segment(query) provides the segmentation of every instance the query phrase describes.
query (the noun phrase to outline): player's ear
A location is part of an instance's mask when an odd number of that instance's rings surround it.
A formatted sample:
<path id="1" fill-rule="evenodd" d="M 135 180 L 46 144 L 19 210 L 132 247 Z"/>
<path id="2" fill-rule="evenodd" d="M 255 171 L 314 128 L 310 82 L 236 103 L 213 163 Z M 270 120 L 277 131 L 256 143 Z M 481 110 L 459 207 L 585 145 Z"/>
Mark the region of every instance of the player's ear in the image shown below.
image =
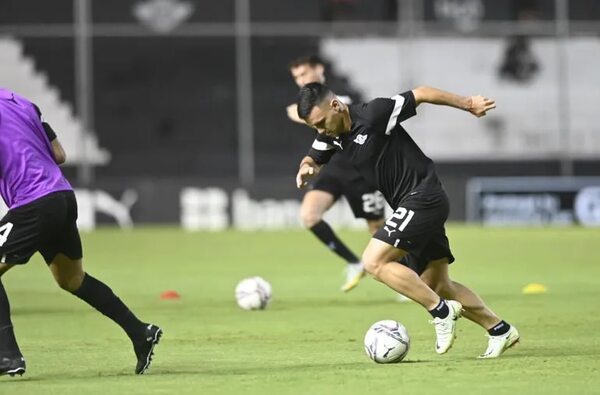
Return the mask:
<path id="1" fill-rule="evenodd" d="M 330 102 L 330 107 L 336 112 L 341 112 L 342 110 L 342 106 L 340 101 L 336 98 L 332 98 Z"/>

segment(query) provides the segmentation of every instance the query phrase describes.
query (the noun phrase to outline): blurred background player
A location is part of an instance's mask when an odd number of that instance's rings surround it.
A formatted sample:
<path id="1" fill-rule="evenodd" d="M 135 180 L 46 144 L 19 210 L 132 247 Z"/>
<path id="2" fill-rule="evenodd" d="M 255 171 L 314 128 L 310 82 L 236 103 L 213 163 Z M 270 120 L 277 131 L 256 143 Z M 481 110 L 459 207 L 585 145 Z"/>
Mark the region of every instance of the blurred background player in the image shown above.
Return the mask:
<path id="1" fill-rule="evenodd" d="M 363 218 L 367 221 L 368 229 L 372 235 L 383 223 L 384 211 L 384 200 L 380 192 L 374 187 L 366 182 L 342 155 L 338 155 L 324 168 L 313 183 L 311 188 L 304 196 L 301 207 L 301 219 L 304 226 L 308 229 L 325 245 L 347 262 L 346 280 L 341 289 L 346 292 L 354 288 L 365 274 L 363 266 L 358 257 L 342 242 L 328 223 L 324 221 L 323 216 L 341 196 L 345 197 L 351 208 L 356 218 Z M 290 62 L 289 67 L 290 72 L 296 84 L 300 87 L 313 82 L 325 83 L 325 64 L 317 55 L 300 57 Z M 292 104 L 287 107 L 288 117 L 294 122 L 305 124 L 303 120 L 297 116 L 297 104 Z M 346 104 L 351 104 L 353 99 L 348 95 L 339 95 L 339 99 Z"/>
<path id="2" fill-rule="evenodd" d="M 432 315 L 437 337 L 435 347 L 437 354 L 444 354 L 451 348 L 455 338 L 456 322 L 464 310 L 465 316 L 488 331 L 489 345 L 479 358 L 496 358 L 520 340 L 517 329 L 498 317 L 475 292 L 448 277 L 448 267 L 454 260 L 444 226 L 449 214 L 449 200 L 436 172 L 433 161 L 425 155 L 400 124 L 415 115 L 417 106 L 422 102 L 462 109 L 480 118 L 496 106 L 494 101 L 480 96 L 464 97 L 429 87 L 422 87 L 388 98 L 378 98 L 369 102 L 348 106 L 341 102 L 329 88 L 319 83 L 310 83 L 301 88 L 298 97 L 298 115 L 309 125 L 317 129 L 319 134 L 308 154 L 301 162 L 296 179 L 299 188 L 306 186 L 306 180 L 319 172 L 321 166 L 329 161 L 336 152 L 349 157 L 351 162 L 365 179 L 376 184 L 395 212 L 373 236 L 362 255 L 365 269 L 376 279 L 422 305 Z"/>
<path id="3" fill-rule="evenodd" d="M 0 277 L 14 266 L 27 263 L 35 251 L 41 253 L 57 283 L 61 288 L 80 298 L 121 326 L 132 341 L 137 360 L 135 374 L 143 374 L 150 365 L 154 347 L 159 341 L 162 331 L 157 326 L 140 321 L 107 285 L 84 272 L 82 265 L 82 248 L 77 223 L 77 204 L 73 190 L 58 166 L 66 160 L 65 153 L 52 128 L 41 120 L 40 110 L 26 99 L 4 89 L 0 89 L 0 195 L 10 210 L 0 221 Z M 25 373 L 26 365 L 16 340 L 10 315 L 9 301 L 3 285 L 0 280 L 0 375 L 8 374 L 12 376 Z"/>

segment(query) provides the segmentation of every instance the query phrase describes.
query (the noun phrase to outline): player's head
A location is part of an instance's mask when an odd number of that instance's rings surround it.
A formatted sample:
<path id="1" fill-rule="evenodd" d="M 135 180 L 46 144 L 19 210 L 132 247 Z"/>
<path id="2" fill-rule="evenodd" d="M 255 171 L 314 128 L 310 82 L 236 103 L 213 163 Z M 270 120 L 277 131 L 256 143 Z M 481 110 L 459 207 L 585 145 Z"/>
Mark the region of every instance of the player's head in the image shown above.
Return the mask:
<path id="1" fill-rule="evenodd" d="M 289 65 L 290 72 L 296 84 L 301 87 L 309 83 L 318 82 L 323 84 L 325 80 L 324 75 L 324 69 L 325 69 L 323 61 L 316 55 L 312 55 L 308 56 L 304 56 L 294 59 Z"/>
<path id="2" fill-rule="evenodd" d="M 297 101 L 297 106 L 298 116 L 306 122 L 310 126 L 316 129 L 321 134 L 336 137 L 348 131 L 346 119 L 347 115 L 346 107 L 332 91 L 327 86 L 317 82 L 307 84 L 300 88 Z"/>

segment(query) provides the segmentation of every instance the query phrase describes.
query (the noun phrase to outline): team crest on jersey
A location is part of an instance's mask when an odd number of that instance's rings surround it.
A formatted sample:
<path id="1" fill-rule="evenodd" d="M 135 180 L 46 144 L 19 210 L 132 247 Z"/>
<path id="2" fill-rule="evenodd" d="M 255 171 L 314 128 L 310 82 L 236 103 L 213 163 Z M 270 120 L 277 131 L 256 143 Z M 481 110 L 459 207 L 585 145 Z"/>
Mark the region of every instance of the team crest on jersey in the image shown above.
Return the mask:
<path id="1" fill-rule="evenodd" d="M 358 134 L 353 141 L 358 144 L 361 145 L 363 145 L 366 141 L 368 137 L 368 135 L 364 134 Z"/>

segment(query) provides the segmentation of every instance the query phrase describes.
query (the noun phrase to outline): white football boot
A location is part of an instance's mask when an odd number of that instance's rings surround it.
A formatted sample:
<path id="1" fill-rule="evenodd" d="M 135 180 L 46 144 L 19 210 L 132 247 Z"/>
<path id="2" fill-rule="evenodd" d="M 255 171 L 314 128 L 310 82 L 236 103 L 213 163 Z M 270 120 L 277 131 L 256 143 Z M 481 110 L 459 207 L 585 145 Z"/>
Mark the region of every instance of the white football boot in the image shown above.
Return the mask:
<path id="1" fill-rule="evenodd" d="M 362 263 L 355 263 L 353 264 L 347 264 L 346 273 L 346 280 L 341 289 L 343 292 L 347 292 L 351 290 L 357 286 L 360 281 L 365 275 L 366 273 Z"/>
<path id="2" fill-rule="evenodd" d="M 456 337 L 455 330 L 456 332 L 456 321 L 462 316 L 462 306 L 458 301 L 450 300 L 446 300 L 446 303 L 449 309 L 449 313 L 447 317 L 442 319 L 437 317 L 429 322 L 435 326 L 436 336 L 436 352 L 439 354 L 444 354 L 451 348 Z"/>
<path id="3" fill-rule="evenodd" d="M 498 358 L 504 351 L 512 347 L 518 343 L 520 339 L 520 336 L 518 331 L 512 324 L 508 332 L 502 335 L 496 336 L 492 336 L 488 335 L 488 346 L 485 352 L 477 358 L 484 359 Z"/>

